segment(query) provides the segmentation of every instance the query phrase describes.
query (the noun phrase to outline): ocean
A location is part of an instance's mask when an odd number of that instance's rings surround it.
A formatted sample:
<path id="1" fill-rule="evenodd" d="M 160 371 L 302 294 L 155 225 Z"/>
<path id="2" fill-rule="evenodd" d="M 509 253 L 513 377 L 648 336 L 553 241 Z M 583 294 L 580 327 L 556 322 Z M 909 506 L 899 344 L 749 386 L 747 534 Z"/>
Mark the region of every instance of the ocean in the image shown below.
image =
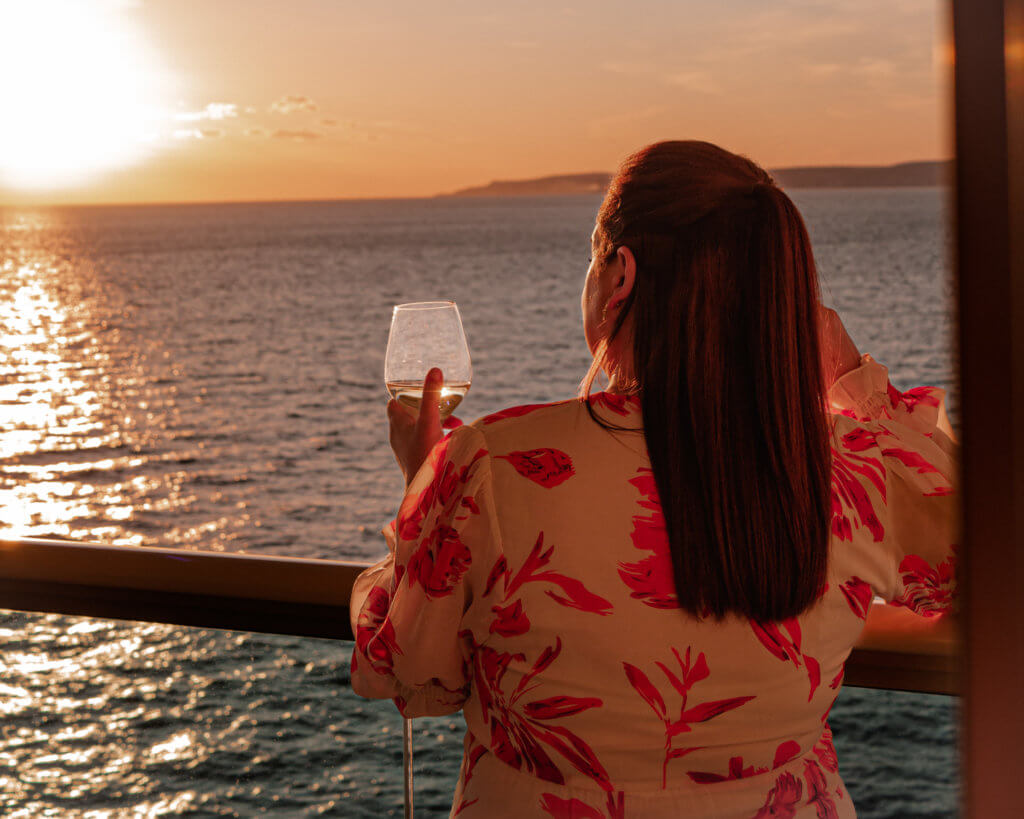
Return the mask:
<path id="1" fill-rule="evenodd" d="M 309 557 L 372 560 L 386 549 L 378 529 L 394 514 L 403 484 L 387 443 L 383 357 L 393 303 L 450 298 L 458 302 L 473 356 L 474 384 L 459 413 L 467 419 L 513 404 L 570 397 L 590 362 L 581 329 L 579 302 L 598 196 L 513 199 L 457 199 L 0 210 L 0 523 L 8 534 Z M 320 640 L 0 611 L 0 816 L 269 815 L 401 816 L 401 722 L 390 703 L 362 701 L 349 692 L 348 645 Z M 888 365 L 896 385 L 936 384 L 947 388 L 954 422 L 957 403 L 953 376 L 949 204 L 945 190 L 918 189 L 794 191 L 812 236 L 826 301 L 839 309 L 860 349 Z M 831 717 L 846 782 L 862 817 L 941 817 L 957 815 L 956 701 L 951 697 L 844 688 Z M 461 754 L 462 719 L 456 716 L 415 721 L 417 815 L 447 815 Z"/>

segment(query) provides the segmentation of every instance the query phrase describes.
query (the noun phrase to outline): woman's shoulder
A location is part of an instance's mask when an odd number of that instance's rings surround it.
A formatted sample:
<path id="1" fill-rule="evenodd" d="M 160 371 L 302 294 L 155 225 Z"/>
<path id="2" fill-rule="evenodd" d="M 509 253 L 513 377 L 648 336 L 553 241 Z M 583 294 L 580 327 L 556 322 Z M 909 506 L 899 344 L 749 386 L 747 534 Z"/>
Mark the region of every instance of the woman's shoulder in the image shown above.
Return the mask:
<path id="1" fill-rule="evenodd" d="M 625 424 L 632 427 L 626 419 L 640 416 L 640 404 L 636 397 L 603 392 L 591 394 L 586 401 L 578 397 L 548 402 L 513 406 L 482 417 L 473 422 L 473 426 L 486 433 L 525 428 L 529 426 L 564 423 L 577 423 L 581 417 L 594 416 L 614 425 Z"/>
<path id="2" fill-rule="evenodd" d="M 469 425 L 479 436 L 491 457 L 503 457 L 511 452 L 530 452 L 554 448 L 562 449 L 571 448 L 581 431 L 590 423 L 584 403 L 574 398 L 557 401 L 513 406 L 479 418 Z"/>
<path id="3" fill-rule="evenodd" d="M 549 420 L 553 417 L 575 411 L 583 407 L 579 399 L 566 399 L 550 402 L 526 404 L 509 407 L 481 417 L 473 422 L 472 426 L 481 431 L 488 433 L 497 430 L 545 420 Z"/>

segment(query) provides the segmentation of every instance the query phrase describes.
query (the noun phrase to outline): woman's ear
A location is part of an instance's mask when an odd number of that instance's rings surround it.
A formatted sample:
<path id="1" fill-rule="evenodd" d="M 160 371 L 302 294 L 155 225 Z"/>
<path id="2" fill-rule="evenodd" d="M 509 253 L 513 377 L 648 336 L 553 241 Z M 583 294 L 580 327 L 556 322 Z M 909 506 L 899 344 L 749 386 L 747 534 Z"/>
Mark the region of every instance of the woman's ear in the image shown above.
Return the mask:
<path id="1" fill-rule="evenodd" d="M 635 283 L 636 269 L 635 257 L 630 249 L 624 245 L 617 248 L 615 262 L 613 266 L 613 276 L 612 287 L 607 304 L 607 310 L 617 309 L 629 296 Z"/>

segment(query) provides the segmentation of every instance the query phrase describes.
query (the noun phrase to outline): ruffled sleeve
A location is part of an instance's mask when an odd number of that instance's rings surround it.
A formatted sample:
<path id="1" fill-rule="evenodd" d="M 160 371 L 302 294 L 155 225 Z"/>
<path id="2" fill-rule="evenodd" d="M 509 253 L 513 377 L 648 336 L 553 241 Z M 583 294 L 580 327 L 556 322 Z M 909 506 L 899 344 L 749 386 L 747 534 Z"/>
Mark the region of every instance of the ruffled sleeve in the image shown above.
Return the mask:
<path id="1" fill-rule="evenodd" d="M 933 387 L 919 387 L 902 393 L 890 384 L 887 369 L 866 355 L 859 366 L 839 379 L 829 393 L 833 422 L 832 527 L 833 539 L 863 548 L 850 550 L 861 560 L 860 574 L 878 595 L 895 605 L 904 606 L 922 615 L 933 616 L 950 610 L 954 600 L 958 518 L 957 499 L 954 490 L 956 475 L 956 446 L 944 408 L 944 391 Z"/>
<path id="2" fill-rule="evenodd" d="M 481 432 L 469 426 L 457 429 L 438 443 L 408 488 L 395 521 L 383 529 L 390 550 L 387 557 L 361 574 L 354 584 L 349 608 L 355 640 L 351 669 L 353 690 L 362 697 L 393 698 L 404 715 L 448 714 L 460 709 L 468 694 L 468 646 L 461 635 L 463 618 L 471 603 L 494 534 L 489 457 Z"/>

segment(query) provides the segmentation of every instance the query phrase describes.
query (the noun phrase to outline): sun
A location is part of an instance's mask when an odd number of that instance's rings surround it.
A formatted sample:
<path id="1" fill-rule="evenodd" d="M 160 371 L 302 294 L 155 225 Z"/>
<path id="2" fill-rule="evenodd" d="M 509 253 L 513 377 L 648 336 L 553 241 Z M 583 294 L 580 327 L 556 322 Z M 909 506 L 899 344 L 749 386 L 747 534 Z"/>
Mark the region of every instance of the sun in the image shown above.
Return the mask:
<path id="1" fill-rule="evenodd" d="M 129 18 L 130 4 L 119 0 L 0 0 L 0 185 L 24 189 L 51 189 L 81 185 L 110 170 L 139 162 L 156 146 L 161 118 L 166 116 L 165 94 L 169 91 L 167 74 L 160 67 L 158 56 Z"/>

